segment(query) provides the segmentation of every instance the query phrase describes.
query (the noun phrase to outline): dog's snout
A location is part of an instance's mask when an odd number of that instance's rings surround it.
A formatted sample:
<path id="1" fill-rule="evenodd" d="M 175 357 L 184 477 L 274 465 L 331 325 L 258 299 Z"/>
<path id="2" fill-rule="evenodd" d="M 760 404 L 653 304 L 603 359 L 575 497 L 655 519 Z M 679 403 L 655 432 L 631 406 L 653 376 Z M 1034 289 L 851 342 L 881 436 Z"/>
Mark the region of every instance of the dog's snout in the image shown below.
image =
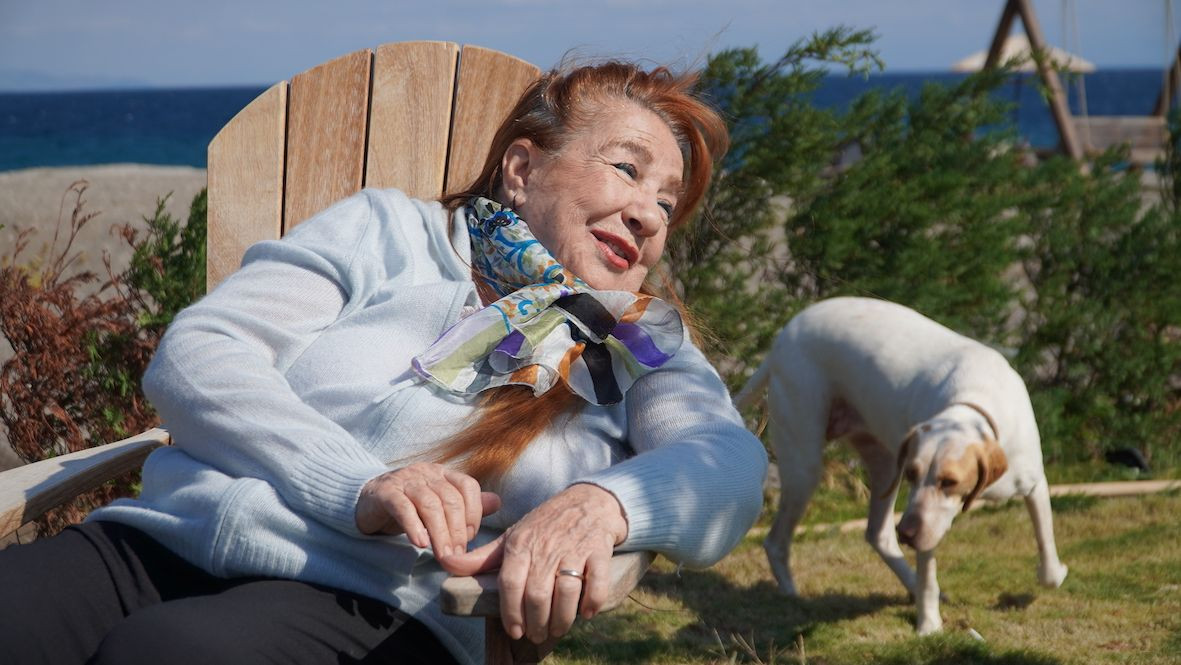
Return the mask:
<path id="1" fill-rule="evenodd" d="M 914 541 L 917 535 L 918 529 L 917 521 L 909 519 L 904 517 L 897 525 L 896 530 L 898 540 L 901 544 L 912 547 L 914 546 Z"/>

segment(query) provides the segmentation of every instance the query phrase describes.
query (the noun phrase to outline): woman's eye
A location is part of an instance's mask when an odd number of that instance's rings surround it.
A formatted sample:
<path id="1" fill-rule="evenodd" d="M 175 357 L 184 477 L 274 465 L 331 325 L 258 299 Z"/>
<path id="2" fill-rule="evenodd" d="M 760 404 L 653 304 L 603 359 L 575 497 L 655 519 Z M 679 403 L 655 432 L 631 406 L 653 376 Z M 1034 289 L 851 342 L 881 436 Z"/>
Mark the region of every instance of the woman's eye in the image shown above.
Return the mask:
<path id="1" fill-rule="evenodd" d="M 633 164 L 627 163 L 615 163 L 614 167 L 626 173 L 629 177 L 634 178 L 637 176 L 637 170 Z"/>
<path id="2" fill-rule="evenodd" d="M 671 218 L 672 212 L 674 207 L 673 204 L 667 201 L 661 201 L 657 204 L 665 211 L 666 221 Z"/>

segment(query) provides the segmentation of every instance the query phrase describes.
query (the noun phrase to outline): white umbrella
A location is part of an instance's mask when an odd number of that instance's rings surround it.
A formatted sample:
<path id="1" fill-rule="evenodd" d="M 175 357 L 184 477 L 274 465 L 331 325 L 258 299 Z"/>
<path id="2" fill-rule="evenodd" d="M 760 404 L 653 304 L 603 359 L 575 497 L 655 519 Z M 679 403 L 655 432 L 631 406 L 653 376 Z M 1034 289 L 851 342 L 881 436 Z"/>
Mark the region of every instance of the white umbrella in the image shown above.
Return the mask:
<path id="1" fill-rule="evenodd" d="M 1008 37 L 1005 41 L 998 60 L 998 65 L 1021 56 L 1024 60 L 1016 70 L 1022 72 L 1032 72 L 1036 70 L 1036 65 L 1032 58 L 1032 49 L 1026 34 L 1016 34 Z M 1095 71 L 1095 65 L 1081 57 L 1055 47 L 1047 46 L 1045 50 L 1052 65 L 1062 70 L 1079 73 L 1089 73 Z M 969 72 L 982 70 L 989 51 L 983 50 L 963 58 L 952 65 L 952 70 L 958 72 Z"/>

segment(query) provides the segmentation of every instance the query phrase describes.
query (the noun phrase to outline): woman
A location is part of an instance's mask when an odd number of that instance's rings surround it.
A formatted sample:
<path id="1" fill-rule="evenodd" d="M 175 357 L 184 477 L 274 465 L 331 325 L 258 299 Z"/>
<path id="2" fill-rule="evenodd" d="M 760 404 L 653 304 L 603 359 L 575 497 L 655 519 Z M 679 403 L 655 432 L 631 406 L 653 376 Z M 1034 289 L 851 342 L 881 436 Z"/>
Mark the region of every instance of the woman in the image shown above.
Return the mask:
<path id="1" fill-rule="evenodd" d="M 592 616 L 605 600 L 608 561 L 615 548 L 655 550 L 691 565 L 710 565 L 735 545 L 757 515 L 766 460 L 761 444 L 745 430 L 715 372 L 689 340 L 676 309 L 649 295 L 645 280 L 662 253 L 667 232 L 693 215 L 727 140 L 718 115 L 690 95 L 694 78 L 612 63 L 547 74 L 530 87 L 497 133 L 481 176 L 467 190 L 438 202 L 413 201 L 396 191 L 365 191 L 324 210 L 279 241 L 259 243 L 247 252 L 240 271 L 174 320 L 143 384 L 176 443 L 149 456 L 139 499 L 118 501 L 58 537 L 0 553 L 0 585 L 7 589 L 0 621 L 0 649 L 14 650 L 18 662 L 331 662 L 382 658 L 390 662 L 480 662 L 481 622 L 443 616 L 438 609 L 437 592 L 445 576 L 499 569 L 504 624 L 509 635 L 539 641 L 566 632 L 577 615 Z"/>

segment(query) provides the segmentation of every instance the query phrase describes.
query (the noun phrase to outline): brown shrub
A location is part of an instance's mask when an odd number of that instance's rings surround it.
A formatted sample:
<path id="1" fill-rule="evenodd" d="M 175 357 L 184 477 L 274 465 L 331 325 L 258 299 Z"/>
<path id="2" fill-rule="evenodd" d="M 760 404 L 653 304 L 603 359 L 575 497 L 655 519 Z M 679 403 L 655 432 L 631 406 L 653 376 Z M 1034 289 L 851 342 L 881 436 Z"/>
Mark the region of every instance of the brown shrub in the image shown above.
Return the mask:
<path id="1" fill-rule="evenodd" d="M 15 354 L 0 367 L 0 420 L 8 430 L 9 442 L 18 456 L 28 463 L 112 441 L 155 425 L 158 419 L 143 398 L 138 382 L 158 341 L 160 330 L 144 330 L 138 324 L 140 295 L 109 270 L 105 281 L 93 272 L 70 272 L 81 253 L 73 247 L 80 230 L 100 214 L 85 211 L 86 181 L 77 181 L 63 195 L 63 205 L 72 196 L 73 208 L 66 229 L 61 215 L 51 244 L 44 254 L 21 265 L 31 232 L 21 230 L 10 253 L 0 258 L 0 333 L 9 341 Z M 138 478 L 129 476 L 107 484 L 72 503 L 54 510 L 38 521 L 40 533 L 53 533 L 81 519 L 90 508 L 131 492 Z"/>

